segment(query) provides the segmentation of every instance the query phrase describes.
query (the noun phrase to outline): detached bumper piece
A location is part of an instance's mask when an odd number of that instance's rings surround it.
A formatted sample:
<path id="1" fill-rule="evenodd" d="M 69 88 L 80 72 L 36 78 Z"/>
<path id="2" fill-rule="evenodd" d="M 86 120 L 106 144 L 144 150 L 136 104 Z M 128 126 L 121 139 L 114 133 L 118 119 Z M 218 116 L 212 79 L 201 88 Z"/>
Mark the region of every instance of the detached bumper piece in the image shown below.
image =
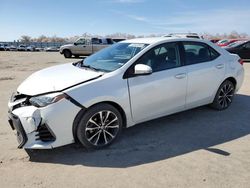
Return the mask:
<path id="1" fill-rule="evenodd" d="M 23 127 L 19 118 L 13 114 L 11 113 L 9 113 L 9 120 L 8 120 L 10 125 L 13 130 L 16 130 L 17 134 L 17 140 L 19 144 L 18 148 L 22 148 L 27 141 L 27 136 Z"/>

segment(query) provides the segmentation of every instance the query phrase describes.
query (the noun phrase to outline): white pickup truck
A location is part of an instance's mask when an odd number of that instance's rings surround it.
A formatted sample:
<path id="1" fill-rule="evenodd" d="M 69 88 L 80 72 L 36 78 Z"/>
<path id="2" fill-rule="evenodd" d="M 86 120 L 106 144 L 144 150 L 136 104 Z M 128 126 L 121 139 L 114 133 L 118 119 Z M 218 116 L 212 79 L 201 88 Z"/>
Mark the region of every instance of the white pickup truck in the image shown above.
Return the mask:
<path id="1" fill-rule="evenodd" d="M 96 52 L 113 44 L 114 42 L 112 39 L 108 38 L 98 39 L 100 38 L 78 38 L 73 44 L 69 44 L 61 46 L 60 49 L 60 53 L 64 55 L 65 58 L 69 58 L 73 55 L 76 57 L 90 55 Z"/>

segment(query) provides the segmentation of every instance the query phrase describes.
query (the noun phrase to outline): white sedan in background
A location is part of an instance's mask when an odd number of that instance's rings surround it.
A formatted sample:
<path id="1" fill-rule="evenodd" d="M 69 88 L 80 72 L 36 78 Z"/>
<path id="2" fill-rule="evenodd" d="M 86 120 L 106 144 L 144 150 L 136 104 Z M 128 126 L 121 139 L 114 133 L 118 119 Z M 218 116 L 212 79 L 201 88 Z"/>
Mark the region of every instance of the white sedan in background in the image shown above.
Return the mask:
<path id="1" fill-rule="evenodd" d="M 16 130 L 20 148 L 31 149 L 47 149 L 57 147 L 79 141 L 84 147 L 99 149 L 112 143 L 120 134 L 122 129 L 146 121 L 200 106 L 209 104 L 217 110 L 223 110 L 229 107 L 233 100 L 234 95 L 242 85 L 244 74 L 242 62 L 238 56 L 229 53 L 225 50 L 207 41 L 197 39 L 177 38 L 162 38 L 149 38 L 128 40 L 117 43 L 81 61 L 56 66 L 36 72 L 26 79 L 12 96 L 9 102 L 9 122 L 12 128 Z"/>

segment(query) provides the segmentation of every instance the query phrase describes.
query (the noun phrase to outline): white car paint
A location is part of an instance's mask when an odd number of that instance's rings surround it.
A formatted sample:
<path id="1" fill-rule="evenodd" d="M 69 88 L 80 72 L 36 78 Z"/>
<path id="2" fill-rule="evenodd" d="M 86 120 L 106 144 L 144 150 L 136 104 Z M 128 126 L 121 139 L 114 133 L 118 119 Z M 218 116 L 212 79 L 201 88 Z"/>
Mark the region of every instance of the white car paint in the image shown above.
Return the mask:
<path id="1" fill-rule="evenodd" d="M 59 91 L 68 95 L 74 102 L 66 98 L 45 107 L 24 106 L 13 108 L 19 103 L 23 103 L 22 99 L 15 101 L 10 100 L 8 105 L 11 113 L 17 116 L 20 120 L 27 136 L 28 140 L 22 147 L 36 149 L 45 149 L 57 147 L 75 142 L 72 131 L 73 121 L 81 109 L 81 106 L 87 109 L 93 105 L 102 102 L 110 102 L 115 103 L 122 108 L 126 116 L 126 126 L 129 127 L 141 122 L 199 106 L 211 103 L 215 96 L 217 89 L 224 80 L 229 77 L 233 77 L 237 81 L 236 90 L 240 88 L 243 82 L 244 72 L 243 66 L 238 63 L 239 57 L 231 54 L 208 41 L 196 39 L 176 38 L 172 37 L 168 38 L 161 37 L 159 38 L 135 39 L 120 42 L 123 43 L 137 43 L 150 44 L 121 67 L 109 73 L 101 72 L 97 72 L 74 66 L 70 63 L 49 68 L 36 72 L 26 79 L 17 89 L 17 93 L 33 96 Z M 123 78 L 125 71 L 140 57 L 149 50 L 156 46 L 165 43 L 180 41 L 195 41 L 207 44 L 220 53 L 220 57 L 210 62 L 184 66 L 153 73 L 145 76 L 138 76 L 126 79 Z M 40 140 L 36 140 L 37 128 L 40 123 L 46 123 L 55 135 L 56 140 L 51 142 L 44 142 Z"/>
<path id="2" fill-rule="evenodd" d="M 88 71 L 84 69 L 78 69 L 80 68 L 74 66 L 70 63 L 68 64 L 58 65 L 38 71 L 34 73 L 30 76 L 18 87 L 17 91 L 23 94 L 30 95 L 32 95 L 31 96 L 49 92 L 58 91 L 62 90 L 73 85 L 95 78 L 103 74 L 101 73 L 94 72 L 92 71 Z"/>

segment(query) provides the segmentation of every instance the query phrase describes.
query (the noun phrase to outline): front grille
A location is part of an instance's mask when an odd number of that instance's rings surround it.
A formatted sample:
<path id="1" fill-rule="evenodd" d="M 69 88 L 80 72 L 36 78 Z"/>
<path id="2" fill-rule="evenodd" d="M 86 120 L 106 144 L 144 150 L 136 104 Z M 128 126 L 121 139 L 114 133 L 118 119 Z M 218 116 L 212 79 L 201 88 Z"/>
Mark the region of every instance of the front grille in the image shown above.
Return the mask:
<path id="1" fill-rule="evenodd" d="M 55 135 L 53 133 L 48 127 L 46 124 L 41 124 L 43 125 L 39 125 L 37 131 L 36 130 L 37 134 L 34 136 L 37 136 L 36 140 L 40 140 L 44 142 L 55 141 L 56 139 Z"/>

